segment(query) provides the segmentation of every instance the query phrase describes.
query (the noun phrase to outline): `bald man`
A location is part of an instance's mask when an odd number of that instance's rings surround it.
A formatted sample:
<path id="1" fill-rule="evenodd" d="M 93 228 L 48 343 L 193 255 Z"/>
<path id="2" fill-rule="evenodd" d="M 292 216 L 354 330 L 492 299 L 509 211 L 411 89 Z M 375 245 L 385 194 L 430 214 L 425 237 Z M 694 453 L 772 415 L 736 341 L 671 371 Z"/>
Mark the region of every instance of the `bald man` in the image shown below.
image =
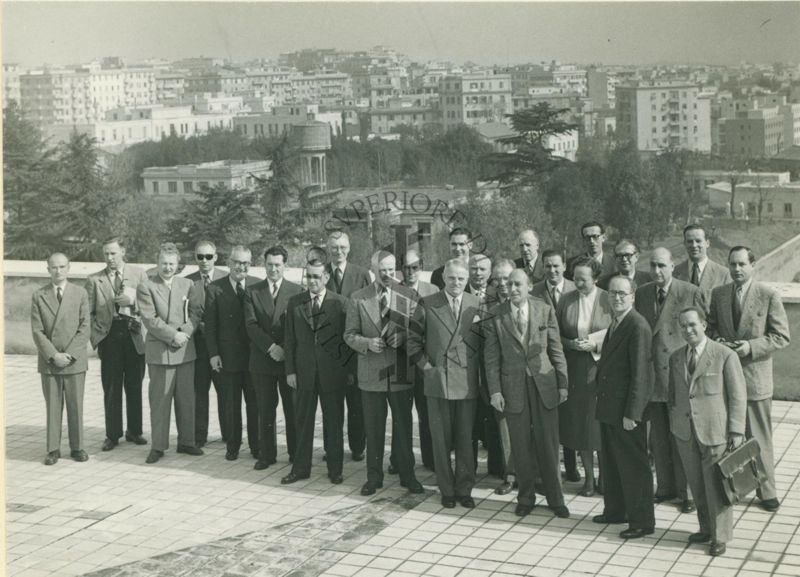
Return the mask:
<path id="1" fill-rule="evenodd" d="M 533 229 L 526 229 L 521 232 L 518 237 L 518 244 L 520 251 L 520 257 L 514 261 L 516 267 L 524 270 L 529 279 L 529 286 L 532 287 L 537 283 L 545 279 L 545 274 L 542 261 L 539 257 L 539 249 L 540 243 L 538 235 Z"/>

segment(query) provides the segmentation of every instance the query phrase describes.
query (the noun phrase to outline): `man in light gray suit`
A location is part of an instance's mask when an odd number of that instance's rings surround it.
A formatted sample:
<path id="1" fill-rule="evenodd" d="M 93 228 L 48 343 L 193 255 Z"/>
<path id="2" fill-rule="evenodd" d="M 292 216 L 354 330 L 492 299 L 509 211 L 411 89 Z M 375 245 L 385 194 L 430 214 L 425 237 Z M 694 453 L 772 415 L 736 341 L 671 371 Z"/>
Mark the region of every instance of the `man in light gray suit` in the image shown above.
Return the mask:
<path id="1" fill-rule="evenodd" d="M 787 316 L 780 298 L 776 291 L 753 279 L 755 256 L 750 248 L 737 245 L 730 250 L 728 260 L 733 283 L 716 288 L 712 292 L 709 320 L 710 335 L 729 347 L 739 356 L 747 385 L 747 437 L 753 437 L 758 440 L 768 479 L 761 486 L 758 492 L 762 508 L 771 512 L 777 510 L 780 505 L 776 492 L 772 436 L 771 405 L 773 390 L 773 371 L 772 354 L 789 345 L 790 336 Z"/>
<path id="2" fill-rule="evenodd" d="M 703 543 L 711 541 L 709 552 L 713 557 L 724 554 L 727 542 L 732 539 L 733 521 L 732 507 L 727 504 L 714 468 L 726 449 L 739 447 L 744 439 L 747 398 L 745 380 L 738 357 L 732 350 L 707 338 L 705 332 L 707 326 L 703 309 L 699 307 L 687 307 L 679 313 L 680 330 L 687 346 L 681 346 L 670 356 L 668 390 L 671 429 L 696 500 L 700 529 L 689 536 L 689 543 Z"/>
<path id="3" fill-rule="evenodd" d="M 60 457 L 63 407 L 66 402 L 71 457 L 80 463 L 89 459 L 83 448 L 83 402 L 85 375 L 87 368 L 87 345 L 89 338 L 89 307 L 87 293 L 80 287 L 68 282 L 69 260 L 63 253 L 54 253 L 48 259 L 49 283 L 35 291 L 32 298 L 31 321 L 33 339 L 38 351 L 38 370 L 40 374 L 47 412 L 47 454 L 44 465 L 54 465 Z"/>
<path id="4" fill-rule="evenodd" d="M 543 252 L 541 256 L 543 267 L 544 280 L 533 285 L 531 291 L 532 296 L 542 299 L 556 309 L 562 297 L 566 294 L 575 290 L 575 286 L 572 281 L 564 277 L 565 269 L 564 259 L 558 251 L 548 249 Z"/>
<path id="5" fill-rule="evenodd" d="M 654 387 L 648 409 L 650 414 L 649 447 L 655 461 L 657 488 L 654 499 L 657 504 L 679 497 L 682 501 L 681 509 L 685 514 L 694 511 L 695 507 L 688 489 L 685 473 L 669 428 L 668 390 L 669 360 L 672 353 L 684 344 L 679 323 L 679 312 L 690 306 L 705 309 L 701 290 L 690 283 L 673 278 L 674 263 L 671 252 L 665 248 L 659 247 L 654 250 L 650 259 L 651 272 L 654 281 L 640 286 L 635 293 L 635 308 L 647 321 L 653 332 L 652 359 L 654 375 Z"/>
<path id="6" fill-rule="evenodd" d="M 148 464 L 157 462 L 168 448 L 172 401 L 174 397 L 178 440 L 177 452 L 192 455 L 202 455 L 203 451 L 195 446 L 195 413 L 194 362 L 196 358 L 194 343 L 191 338 L 195 327 L 199 321 L 194 294 L 194 284 L 191 280 L 176 276 L 180 254 L 174 243 L 162 243 L 158 255 L 158 271 L 137 287 L 137 301 L 147 333 L 145 345 L 145 353 L 150 379 L 149 388 L 152 440 L 152 448 L 146 460 Z"/>
<path id="7" fill-rule="evenodd" d="M 707 307 L 710 302 L 712 289 L 731 282 L 731 277 L 726 267 L 709 259 L 707 252 L 710 244 L 707 234 L 701 224 L 690 224 L 685 227 L 683 233 L 685 247 L 689 258 L 675 267 L 674 277 L 693 284 L 701 289 Z"/>

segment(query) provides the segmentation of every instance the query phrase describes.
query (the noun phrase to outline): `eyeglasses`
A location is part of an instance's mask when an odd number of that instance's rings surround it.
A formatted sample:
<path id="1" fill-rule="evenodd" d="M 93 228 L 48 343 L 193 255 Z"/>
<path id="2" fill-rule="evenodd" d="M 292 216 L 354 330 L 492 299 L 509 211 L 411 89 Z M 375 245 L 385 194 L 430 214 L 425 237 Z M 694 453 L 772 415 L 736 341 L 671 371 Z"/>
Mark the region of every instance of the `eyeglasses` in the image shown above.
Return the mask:
<path id="1" fill-rule="evenodd" d="M 636 256 L 637 253 L 616 253 L 615 256 L 617 258 L 629 260 Z"/>
<path id="2" fill-rule="evenodd" d="M 235 261 L 231 261 L 232 265 L 239 267 L 242 267 L 247 268 L 251 265 L 251 261 L 239 261 L 233 260 Z"/>
<path id="3" fill-rule="evenodd" d="M 608 291 L 608 295 L 609 294 L 611 298 L 621 299 L 626 297 L 632 294 L 633 293 L 622 291 Z"/>
<path id="4" fill-rule="evenodd" d="M 205 260 L 213 260 L 216 255 L 214 254 L 196 254 L 196 260 L 200 261 Z"/>

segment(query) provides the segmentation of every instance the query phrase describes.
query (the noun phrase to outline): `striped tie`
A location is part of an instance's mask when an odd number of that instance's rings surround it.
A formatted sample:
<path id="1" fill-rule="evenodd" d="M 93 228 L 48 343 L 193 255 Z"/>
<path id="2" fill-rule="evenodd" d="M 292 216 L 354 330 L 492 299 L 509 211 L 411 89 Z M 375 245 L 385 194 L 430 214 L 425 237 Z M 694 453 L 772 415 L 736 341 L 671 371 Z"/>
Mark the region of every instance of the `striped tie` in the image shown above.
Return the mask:
<path id="1" fill-rule="evenodd" d="M 390 311 L 388 293 L 388 289 L 384 286 L 381 290 L 380 303 L 381 325 L 381 337 L 385 337 L 389 328 L 390 318 Z"/>

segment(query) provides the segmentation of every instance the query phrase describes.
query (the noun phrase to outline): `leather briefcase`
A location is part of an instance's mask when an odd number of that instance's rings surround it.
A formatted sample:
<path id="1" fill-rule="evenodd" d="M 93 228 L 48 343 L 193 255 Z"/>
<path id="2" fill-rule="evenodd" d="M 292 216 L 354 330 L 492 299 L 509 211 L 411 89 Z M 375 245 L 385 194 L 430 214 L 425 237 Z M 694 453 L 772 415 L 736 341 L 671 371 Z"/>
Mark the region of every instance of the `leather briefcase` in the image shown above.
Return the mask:
<path id="1" fill-rule="evenodd" d="M 718 472 L 726 500 L 731 505 L 738 503 L 744 499 L 747 495 L 758 488 L 766 479 L 766 474 L 760 452 L 760 447 L 756 439 L 750 438 L 735 450 L 726 454 L 716 463 L 715 467 Z"/>

